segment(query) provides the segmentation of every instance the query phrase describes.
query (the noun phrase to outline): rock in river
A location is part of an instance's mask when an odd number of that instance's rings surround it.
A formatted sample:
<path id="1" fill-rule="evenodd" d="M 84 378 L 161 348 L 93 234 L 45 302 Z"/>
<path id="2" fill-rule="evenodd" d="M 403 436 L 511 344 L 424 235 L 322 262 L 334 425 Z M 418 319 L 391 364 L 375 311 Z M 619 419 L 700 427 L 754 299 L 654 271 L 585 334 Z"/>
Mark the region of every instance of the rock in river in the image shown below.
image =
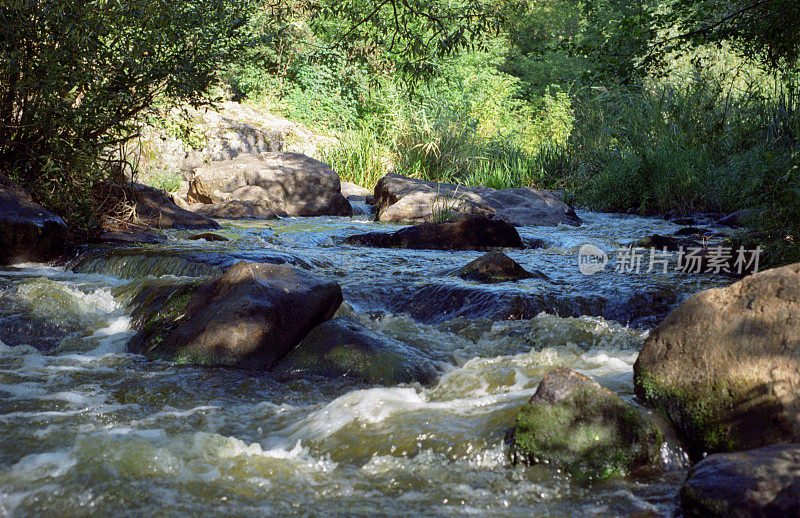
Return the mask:
<path id="1" fill-rule="evenodd" d="M 289 152 L 268 152 L 257 155 L 242 154 L 233 159 L 217 162 L 195 169 L 190 176 L 190 189 L 191 201 L 203 203 L 221 203 L 231 200 L 262 201 L 275 213 L 293 216 L 352 216 L 351 205 L 342 194 L 339 176 L 327 164 L 302 154 Z"/>
<path id="2" fill-rule="evenodd" d="M 275 373 L 286 376 L 301 376 L 312 374 L 334 377 L 348 377 L 362 382 L 390 385 L 414 382 L 429 384 L 435 381 L 437 374 L 431 362 L 418 351 L 402 343 L 368 329 L 355 320 L 347 317 L 337 317 L 320 325 L 313 330 L 285 357 L 272 369 Z"/>
<path id="3" fill-rule="evenodd" d="M 498 283 L 521 280 L 530 278 L 547 279 L 547 276 L 540 272 L 529 272 L 505 254 L 498 251 L 491 251 L 474 260 L 462 267 L 452 272 L 452 274 L 466 280 L 472 280 L 483 283 Z"/>
<path id="4" fill-rule="evenodd" d="M 374 189 L 374 202 L 378 212 L 378 220 L 386 222 L 418 223 L 436 221 L 438 215 L 446 212 L 452 215 L 492 215 L 515 226 L 556 226 L 561 223 L 580 226 L 581 220 L 572 209 L 549 191 L 527 187 L 499 190 L 486 187 L 468 187 L 451 184 L 430 182 L 406 177 L 395 173 L 390 173 L 379 180 Z"/>
<path id="5" fill-rule="evenodd" d="M 692 467 L 680 492 L 681 509 L 685 518 L 740 517 L 779 517 L 800 516 L 800 445 L 779 444 L 741 452 L 710 455 Z"/>
<path id="6" fill-rule="evenodd" d="M 390 233 L 375 232 L 350 236 L 345 239 L 346 244 L 384 248 L 424 249 L 437 250 L 481 250 L 491 248 L 522 248 L 522 241 L 516 229 L 506 222 L 481 216 L 460 218 L 456 221 L 441 223 L 426 223 L 409 227 Z"/>
<path id="7" fill-rule="evenodd" d="M 727 287 L 707 290 L 693 295 L 674 309 L 648 337 L 634 366 L 634 382 L 637 395 L 654 406 L 666 416 L 686 442 L 691 456 L 698 460 L 705 453 L 724 452 L 755 448 L 782 441 L 800 442 L 800 299 L 800 263 L 754 274 Z"/>
<path id="8" fill-rule="evenodd" d="M 517 416 L 513 439 L 512 453 L 515 457 L 530 463 L 545 462 L 565 470 L 579 480 L 598 480 L 630 473 L 639 469 L 654 466 L 659 462 L 661 445 L 664 441 L 663 435 L 648 416 L 593 380 L 568 368 L 561 368 L 547 374 L 542 380 L 535 394 L 522 408 Z"/>
<path id="9" fill-rule="evenodd" d="M 0 265 L 5 265 L 28 261 L 41 262 L 52 260 L 60 256 L 64 251 L 68 237 L 68 230 L 64 221 L 58 216 L 35 203 L 27 192 L 5 176 L 0 173 Z"/>
<path id="10" fill-rule="evenodd" d="M 142 290 L 133 301 L 133 321 L 139 332 L 129 343 L 129 350 L 167 358 L 184 363 L 258 369 L 266 369 L 296 346 L 312 329 L 332 317 L 342 301 L 341 288 L 334 282 L 325 282 L 302 270 L 272 264 L 239 262 L 214 281 L 199 280 L 170 287 L 156 286 Z"/>

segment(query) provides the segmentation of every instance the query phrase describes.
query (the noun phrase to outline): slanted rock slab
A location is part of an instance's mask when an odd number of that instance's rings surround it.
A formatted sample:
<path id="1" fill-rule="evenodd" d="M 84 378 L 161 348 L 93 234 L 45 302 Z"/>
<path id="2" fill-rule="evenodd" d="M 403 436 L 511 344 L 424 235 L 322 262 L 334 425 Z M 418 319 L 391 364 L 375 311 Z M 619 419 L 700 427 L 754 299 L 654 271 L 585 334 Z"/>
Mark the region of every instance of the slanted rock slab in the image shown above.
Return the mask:
<path id="1" fill-rule="evenodd" d="M 642 412 L 593 380 L 568 368 L 561 368 L 547 374 L 542 380 L 535 394 L 522 408 L 517 416 L 513 439 L 512 453 L 517 459 L 530 463 L 547 463 L 565 470 L 579 480 L 599 480 L 631 473 L 638 469 L 658 466 L 663 436 L 652 420 Z"/>
<path id="2" fill-rule="evenodd" d="M 367 233 L 347 237 L 344 242 L 351 245 L 390 248 L 445 250 L 481 250 L 493 248 L 522 248 L 522 241 L 516 229 L 506 222 L 481 216 L 472 216 L 445 223 L 427 223 L 409 227 L 390 233 Z"/>
<path id="3" fill-rule="evenodd" d="M 341 289 L 337 283 L 324 281 L 307 272 L 295 268 L 264 263 L 249 263 L 242 261 L 229 269 L 218 279 L 211 281 L 196 281 L 174 287 L 145 289 L 133 301 L 133 325 L 140 332 L 128 343 L 129 350 L 183 363 L 256 369 L 266 369 L 296 346 L 311 330 L 332 317 L 342 301 Z"/>
<path id="4" fill-rule="evenodd" d="M 136 210 L 136 215 L 138 222 L 156 228 L 165 229 L 169 228 L 180 229 L 216 229 L 220 227 L 218 223 L 211 219 L 196 213 L 178 207 L 167 194 L 160 190 L 140 184 L 133 184 L 133 194 Z"/>
<path id="5" fill-rule="evenodd" d="M 649 335 L 634 366 L 634 382 L 637 395 L 664 414 L 686 442 L 691 456 L 697 461 L 706 453 L 725 452 L 756 448 L 781 441 L 800 442 L 800 264 L 794 264 L 749 276 L 727 287 L 706 290 L 689 297 L 669 314 Z"/>

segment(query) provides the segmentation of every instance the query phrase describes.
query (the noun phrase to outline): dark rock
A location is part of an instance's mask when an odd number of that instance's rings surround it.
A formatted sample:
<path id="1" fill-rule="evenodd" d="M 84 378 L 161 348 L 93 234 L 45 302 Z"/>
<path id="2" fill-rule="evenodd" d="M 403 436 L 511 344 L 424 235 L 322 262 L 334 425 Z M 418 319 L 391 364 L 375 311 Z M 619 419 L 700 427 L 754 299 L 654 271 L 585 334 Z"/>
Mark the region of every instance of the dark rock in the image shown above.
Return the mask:
<path id="1" fill-rule="evenodd" d="M 420 352 L 402 343 L 369 330 L 354 319 L 343 317 L 337 317 L 320 325 L 314 329 L 302 340 L 299 345 L 276 364 L 272 371 L 281 376 L 295 376 L 321 375 L 331 377 L 345 377 L 364 382 L 388 385 L 416 382 L 427 384 L 433 383 L 437 376 L 435 368 Z"/>
<path id="2" fill-rule="evenodd" d="M 672 220 L 672 224 L 673 223 L 677 225 L 681 225 L 692 226 L 697 224 L 697 220 L 695 218 L 689 217 L 684 217 L 680 218 L 676 218 Z"/>
<path id="3" fill-rule="evenodd" d="M 133 324 L 139 331 L 128 344 L 129 351 L 170 359 L 182 363 L 257 369 L 266 369 L 296 346 L 312 329 L 332 317 L 342 301 L 341 289 L 337 283 L 322 281 L 309 273 L 298 269 L 270 264 L 239 262 L 214 281 L 201 280 L 169 290 L 143 290 L 134 300 Z"/>
<path id="4" fill-rule="evenodd" d="M 4 175 L 0 174 L 0 266 L 23 262 L 46 262 L 57 258 L 64 253 L 69 234 L 65 222 L 58 216 L 35 203 L 27 192 Z"/>
<path id="5" fill-rule="evenodd" d="M 561 368 L 547 374 L 542 380 L 535 394 L 522 408 L 517 416 L 513 439 L 513 453 L 515 458 L 530 463 L 544 462 L 565 470 L 579 480 L 599 480 L 631 473 L 643 468 L 654 468 L 659 462 L 663 435 L 653 422 L 643 413 L 591 379 L 570 369 Z"/>
<path id="6" fill-rule="evenodd" d="M 192 240 L 203 240 L 211 242 L 221 242 L 230 241 L 230 239 L 224 236 L 218 234 L 210 233 L 195 234 L 197 235 L 188 236 L 187 239 Z"/>
<path id="7" fill-rule="evenodd" d="M 156 228 L 195 229 L 214 229 L 219 228 L 219 224 L 211 219 L 179 207 L 163 191 L 141 184 L 134 184 L 132 191 L 136 209 L 137 222 Z"/>
<path id="8" fill-rule="evenodd" d="M 498 190 L 486 187 L 468 187 L 451 184 L 424 181 L 390 173 L 379 180 L 374 191 L 374 201 L 377 208 L 379 221 L 411 223 L 432 222 L 440 221 L 443 214 L 448 214 L 451 218 L 476 215 L 493 216 L 516 226 L 555 226 L 559 224 L 580 225 L 581 221 L 574 211 L 549 191 L 533 189 L 528 187 Z"/>
<path id="9" fill-rule="evenodd" d="M 466 280 L 472 280 L 484 283 L 498 283 L 532 278 L 547 279 L 547 276 L 540 272 L 529 272 L 502 252 L 494 251 L 487 253 L 464 266 L 452 272 L 452 274 Z"/>
<path id="10" fill-rule="evenodd" d="M 691 468 L 680 492 L 681 509 L 685 518 L 738 517 L 779 517 L 800 516 L 800 445 L 779 444 L 742 452 L 710 455 Z"/>
<path id="11" fill-rule="evenodd" d="M 504 247 L 521 248 L 522 244 L 519 234 L 514 227 L 505 222 L 480 216 L 475 216 L 444 223 L 427 223 L 413 226 L 391 233 L 370 233 L 350 236 L 344 240 L 345 244 L 386 248 L 427 249 L 436 250 L 479 250 Z"/>
<path id="12" fill-rule="evenodd" d="M 710 289 L 693 295 L 672 311 L 648 337 L 634 366 L 634 382 L 637 395 L 654 406 L 667 417 L 686 443 L 692 458 L 699 459 L 705 453 L 723 452 L 754 448 L 782 441 L 800 441 L 800 399 L 795 387 L 800 386 L 800 263 L 752 275 L 725 288 Z"/>

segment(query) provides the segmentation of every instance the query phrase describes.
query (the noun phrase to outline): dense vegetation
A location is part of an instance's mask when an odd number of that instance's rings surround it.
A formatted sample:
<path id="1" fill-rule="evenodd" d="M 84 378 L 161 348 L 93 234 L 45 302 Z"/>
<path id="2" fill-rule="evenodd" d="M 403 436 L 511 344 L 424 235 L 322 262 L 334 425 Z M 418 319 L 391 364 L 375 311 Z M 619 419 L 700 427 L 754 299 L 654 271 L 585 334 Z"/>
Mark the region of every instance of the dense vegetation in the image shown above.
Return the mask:
<path id="1" fill-rule="evenodd" d="M 325 0 L 313 3 L 297 0 L 199 0 L 168 4 L 161 2 L 14 0 L 0 7 L 2 23 L 0 93 L 0 161 L 5 170 L 32 189 L 40 200 L 63 211 L 88 210 L 90 188 L 113 170 L 101 158 L 135 134 L 142 114 L 159 103 L 207 100 L 211 87 L 221 83 L 229 95 L 279 112 L 340 138 L 340 145 L 323 153 L 344 178 L 370 187 L 392 165 L 397 172 L 425 178 L 499 187 L 525 185 L 563 189 L 575 204 L 596 209 L 670 215 L 753 209 L 751 238 L 768 246 L 774 262 L 800 260 L 800 209 L 798 83 L 798 52 L 800 48 L 800 5 L 790 0 L 537 0 L 517 1 Z M 89 216 L 72 219 L 86 226 Z"/>

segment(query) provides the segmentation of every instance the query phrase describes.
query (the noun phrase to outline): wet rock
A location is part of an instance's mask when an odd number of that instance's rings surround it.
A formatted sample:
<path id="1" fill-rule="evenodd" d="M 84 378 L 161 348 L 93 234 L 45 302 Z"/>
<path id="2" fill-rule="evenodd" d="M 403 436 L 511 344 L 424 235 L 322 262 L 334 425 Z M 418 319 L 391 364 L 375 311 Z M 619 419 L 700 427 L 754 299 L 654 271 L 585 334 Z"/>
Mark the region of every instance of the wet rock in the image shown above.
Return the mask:
<path id="1" fill-rule="evenodd" d="M 204 240 L 210 242 L 221 242 L 230 241 L 230 239 L 224 236 L 218 234 L 210 233 L 202 233 L 186 237 L 190 240 Z"/>
<path id="2" fill-rule="evenodd" d="M 65 222 L 58 216 L 35 203 L 27 192 L 4 175 L 0 174 L 0 265 L 6 265 L 23 262 L 46 262 L 57 258 L 64 252 L 69 235 Z"/>
<path id="3" fill-rule="evenodd" d="M 692 226 L 697 224 L 697 220 L 695 218 L 691 217 L 679 217 L 681 218 L 676 218 L 672 220 L 672 224 L 673 223 L 677 225 L 683 225 Z"/>
<path id="4" fill-rule="evenodd" d="M 163 191 L 140 184 L 135 184 L 132 189 L 136 210 L 137 222 L 156 228 L 193 229 L 219 228 L 219 224 L 211 219 L 178 207 Z"/>
<path id="5" fill-rule="evenodd" d="M 662 433 L 646 415 L 588 377 L 566 368 L 561 368 L 547 374 L 542 380 L 535 394 L 522 408 L 517 416 L 513 439 L 513 454 L 516 459 L 531 463 L 544 462 L 565 470 L 579 480 L 599 480 L 631 473 L 642 468 L 657 466 L 664 439 Z"/>
<path id="6" fill-rule="evenodd" d="M 483 318 L 495 321 L 530 319 L 543 312 L 563 317 L 600 316 L 627 325 L 653 327 L 680 301 L 680 296 L 672 288 L 658 286 L 621 293 L 612 286 L 606 290 L 583 293 L 563 293 L 546 283 L 542 286 L 532 286 L 524 291 L 498 289 L 504 285 L 486 286 L 466 286 L 434 280 L 423 284 L 399 289 L 386 289 L 378 300 L 371 294 L 357 301 L 361 306 L 376 310 L 385 310 L 394 313 L 407 313 L 416 320 L 427 323 L 440 323 L 457 318 Z"/>
<path id="7" fill-rule="evenodd" d="M 530 278 L 547 279 L 547 276 L 540 272 L 529 272 L 505 254 L 497 251 L 493 251 L 487 253 L 464 266 L 452 272 L 452 275 L 459 277 L 466 280 L 472 280 L 484 283 L 497 283 L 521 280 Z"/>
<path id="8" fill-rule="evenodd" d="M 441 221 L 443 213 L 453 218 L 463 215 L 492 215 L 515 226 L 555 226 L 559 224 L 578 225 L 582 222 L 574 211 L 549 191 L 533 189 L 528 187 L 498 190 L 486 187 L 467 187 L 450 184 L 430 182 L 405 177 L 391 172 L 379 180 L 374 190 L 374 201 L 377 208 L 379 221 L 413 223 Z"/>
<path id="9" fill-rule="evenodd" d="M 339 177 L 328 165 L 300 153 L 282 152 L 270 152 L 257 155 L 242 154 L 231 160 L 212 163 L 194 170 L 191 176 L 190 185 L 198 200 L 210 200 L 216 203 L 232 200 L 265 202 L 271 210 L 294 216 L 350 216 L 352 212 L 349 201 L 342 195 Z M 256 187 L 260 189 L 242 189 L 246 187 Z"/>
<path id="10" fill-rule="evenodd" d="M 175 288 L 172 292 L 155 297 L 153 292 L 143 291 L 134 301 L 134 325 L 140 331 L 128 344 L 129 351 L 170 359 L 182 363 L 257 369 L 266 369 L 296 346 L 314 327 L 331 318 L 342 301 L 341 289 L 336 283 L 322 281 L 309 273 L 298 269 L 270 264 L 239 262 L 214 281 L 199 281 Z"/>
<path id="11" fill-rule="evenodd" d="M 481 250 L 489 248 L 522 248 L 521 238 L 515 228 L 506 222 L 479 216 L 475 216 L 444 223 L 426 223 L 409 227 L 390 233 L 369 233 L 350 236 L 343 242 L 352 245 L 385 248 L 396 248 L 442 250 Z"/>
<path id="12" fill-rule="evenodd" d="M 791 516 L 800 516 L 800 445 L 780 444 L 742 452 L 710 455 L 691 468 L 680 492 L 681 509 L 685 518 L 730 517 L 770 517 L 781 518 Z"/>
<path id="13" fill-rule="evenodd" d="M 796 387 L 800 386 L 800 263 L 752 275 L 725 288 L 710 289 L 693 295 L 673 310 L 649 336 L 634 366 L 634 382 L 637 395 L 654 406 L 668 418 L 685 441 L 692 457 L 698 460 L 705 453 L 723 452 L 754 448 L 782 441 L 800 441 L 800 400 Z"/>
<path id="14" fill-rule="evenodd" d="M 301 341 L 299 345 L 276 364 L 272 371 L 281 376 L 288 377 L 306 376 L 310 374 L 332 377 L 345 377 L 369 383 L 392 385 L 415 382 L 430 384 L 436 380 L 437 374 L 431 362 L 418 351 L 402 343 L 369 330 L 354 319 L 343 317 L 337 317 L 320 325 L 314 329 Z"/>
<path id="15" fill-rule="evenodd" d="M 191 211 L 209 218 L 224 219 L 277 219 L 277 214 L 272 210 L 266 202 L 238 200 L 229 200 L 221 203 L 211 204 L 193 204 L 189 206 Z"/>

